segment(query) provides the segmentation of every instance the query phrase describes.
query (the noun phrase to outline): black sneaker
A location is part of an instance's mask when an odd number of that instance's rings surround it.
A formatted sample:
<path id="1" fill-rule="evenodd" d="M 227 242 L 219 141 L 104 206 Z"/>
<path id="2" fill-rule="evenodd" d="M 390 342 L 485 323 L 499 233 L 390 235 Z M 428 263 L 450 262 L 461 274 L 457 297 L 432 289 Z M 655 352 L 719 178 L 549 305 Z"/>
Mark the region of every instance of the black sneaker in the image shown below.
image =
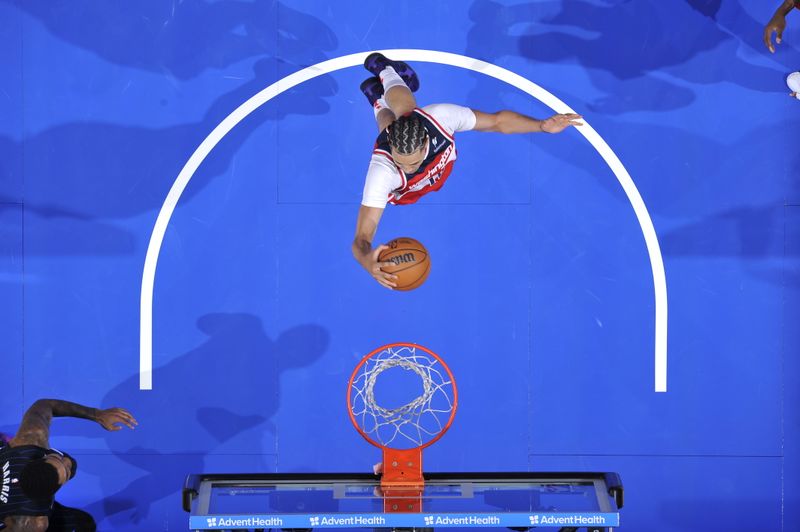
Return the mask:
<path id="1" fill-rule="evenodd" d="M 377 100 L 381 98 L 384 94 L 384 88 L 378 77 L 370 77 L 362 82 L 360 85 L 360 89 L 367 98 L 372 106 L 374 107 Z"/>
<path id="2" fill-rule="evenodd" d="M 403 80 L 412 92 L 416 92 L 419 87 L 419 80 L 417 75 L 413 69 L 407 63 L 400 61 L 394 61 L 390 60 L 378 52 L 374 52 L 367 56 L 364 63 L 364 67 L 374 75 L 378 76 L 387 66 L 391 66 Z"/>

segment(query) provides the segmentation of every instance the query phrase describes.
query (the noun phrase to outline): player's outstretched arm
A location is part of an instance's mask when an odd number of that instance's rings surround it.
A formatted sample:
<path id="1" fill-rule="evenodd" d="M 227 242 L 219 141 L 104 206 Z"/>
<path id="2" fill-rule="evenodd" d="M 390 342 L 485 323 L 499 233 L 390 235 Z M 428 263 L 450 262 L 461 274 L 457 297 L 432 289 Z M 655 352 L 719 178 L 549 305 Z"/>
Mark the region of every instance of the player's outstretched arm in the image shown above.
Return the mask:
<path id="1" fill-rule="evenodd" d="M 503 110 L 496 113 L 486 113 L 472 109 L 477 119 L 473 130 L 489 132 L 497 132 L 509 134 L 518 133 L 531 133 L 535 132 L 558 133 L 570 126 L 580 126 L 582 116 L 574 113 L 562 114 L 556 114 L 549 118 L 542 120 L 530 117 L 508 110 Z"/>
<path id="2" fill-rule="evenodd" d="M 775 48 L 772 39 L 772 35 L 776 34 L 775 42 L 779 45 L 782 41 L 782 35 L 786 25 L 786 16 L 795 6 L 794 0 L 783 0 L 764 29 L 763 38 L 764 43 L 771 53 L 775 53 Z"/>
<path id="3" fill-rule="evenodd" d="M 382 271 L 380 267 L 392 265 L 390 262 L 379 262 L 378 255 L 388 246 L 382 245 L 375 249 L 371 246 L 381 217 L 384 209 L 361 205 L 359 210 L 355 237 L 352 246 L 352 251 L 355 258 L 382 286 L 391 289 L 397 285 L 394 281 L 397 276 Z"/>
<path id="4" fill-rule="evenodd" d="M 122 408 L 113 408 L 104 410 L 92 408 L 66 401 L 51 399 L 38 399 L 25 413 L 21 424 L 13 441 L 15 446 L 28 444 L 43 447 L 48 447 L 50 425 L 53 417 L 73 417 L 95 421 L 107 430 L 118 430 L 122 427 L 117 424 L 124 424 L 133 429 L 137 423 L 131 414 Z"/>

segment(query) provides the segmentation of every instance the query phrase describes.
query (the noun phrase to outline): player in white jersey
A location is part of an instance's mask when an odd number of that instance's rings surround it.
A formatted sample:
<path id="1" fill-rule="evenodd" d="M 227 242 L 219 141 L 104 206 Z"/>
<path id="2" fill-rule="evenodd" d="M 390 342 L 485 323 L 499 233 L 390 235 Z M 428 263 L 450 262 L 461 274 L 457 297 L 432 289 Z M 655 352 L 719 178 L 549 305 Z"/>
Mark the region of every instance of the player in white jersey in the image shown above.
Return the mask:
<path id="1" fill-rule="evenodd" d="M 557 114 L 542 121 L 506 109 L 492 114 L 452 104 L 437 104 L 419 108 L 413 94 L 419 86 L 418 77 L 411 67 L 403 62 L 390 60 L 378 53 L 372 53 L 365 59 L 364 67 L 374 75 L 361 83 L 361 89 L 373 106 L 379 131 L 368 170 L 352 250 L 357 261 L 384 287 L 393 289 L 395 276 L 380 269 L 391 264 L 379 262 L 378 255 L 387 246 L 371 247 L 385 204 L 408 204 L 416 202 L 421 196 L 440 189 L 450 174 L 457 156 L 454 136 L 456 132 L 471 130 L 506 133 L 530 133 L 537 132 L 558 133 L 570 126 L 579 126 L 581 116 L 576 114 Z"/>

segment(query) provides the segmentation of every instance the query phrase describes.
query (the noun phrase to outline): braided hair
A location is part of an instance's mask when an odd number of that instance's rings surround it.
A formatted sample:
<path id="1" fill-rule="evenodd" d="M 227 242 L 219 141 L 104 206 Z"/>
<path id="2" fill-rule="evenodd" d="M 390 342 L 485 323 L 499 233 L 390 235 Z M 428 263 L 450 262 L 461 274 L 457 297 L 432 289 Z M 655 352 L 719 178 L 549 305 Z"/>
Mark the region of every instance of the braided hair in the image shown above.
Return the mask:
<path id="1" fill-rule="evenodd" d="M 391 124 L 388 129 L 388 141 L 391 147 L 398 153 L 404 155 L 412 154 L 424 146 L 427 141 L 427 133 L 423 123 L 418 114 L 412 112 L 400 117 Z"/>

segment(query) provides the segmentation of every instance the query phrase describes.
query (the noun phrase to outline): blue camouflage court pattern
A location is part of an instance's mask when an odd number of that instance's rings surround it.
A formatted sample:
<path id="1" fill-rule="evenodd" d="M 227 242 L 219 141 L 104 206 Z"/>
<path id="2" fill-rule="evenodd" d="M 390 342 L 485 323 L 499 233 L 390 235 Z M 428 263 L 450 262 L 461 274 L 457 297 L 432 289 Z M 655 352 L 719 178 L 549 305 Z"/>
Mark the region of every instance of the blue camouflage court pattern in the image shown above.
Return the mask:
<path id="1" fill-rule="evenodd" d="M 51 444 L 76 456 L 81 470 L 57 499 L 93 513 L 100 530 L 182 530 L 188 522 L 177 495 L 187 472 L 367 471 L 380 456 L 350 425 L 344 405 L 346 381 L 359 358 L 384 342 L 418 342 L 443 356 L 459 381 L 460 409 L 450 433 L 424 452 L 429 471 L 596 470 L 620 472 L 626 491 L 622 531 L 800 530 L 800 362 L 800 179 L 800 103 L 787 97 L 785 76 L 800 68 L 800 15 L 794 13 L 775 55 L 767 53 L 760 35 L 778 0 L 650 0 L 456 1 L 387 3 L 205 0 L 121 2 L 2 0 L 0 4 L 0 371 L 0 432 L 13 433 L 26 407 L 41 396 L 130 409 L 141 423 L 136 430 L 110 433 L 82 420 L 54 420 Z M 154 391 L 139 392 L 139 299 L 145 251 L 158 211 L 181 168 L 210 131 L 235 108 L 264 87 L 307 66 L 347 54 L 394 47 L 449 51 L 496 64 L 538 83 L 584 116 L 623 161 L 648 207 L 663 251 L 669 299 L 669 392 L 653 393 L 654 285 L 641 229 L 616 178 L 588 142 L 572 129 L 556 136 L 459 133 L 459 159 L 443 190 L 411 206 L 388 206 L 376 241 L 407 235 L 423 241 L 433 258 L 430 278 L 419 290 L 402 294 L 381 289 L 352 259 L 350 245 L 375 129 L 372 111 L 357 86 L 369 73 L 354 67 L 318 77 L 289 90 L 254 112 L 221 141 L 192 178 L 168 227 L 157 270 L 154 297 Z M 432 63 L 417 63 L 420 104 L 451 102 L 490 112 L 505 108 L 544 118 L 551 110 L 517 89 L 482 74 Z"/>

